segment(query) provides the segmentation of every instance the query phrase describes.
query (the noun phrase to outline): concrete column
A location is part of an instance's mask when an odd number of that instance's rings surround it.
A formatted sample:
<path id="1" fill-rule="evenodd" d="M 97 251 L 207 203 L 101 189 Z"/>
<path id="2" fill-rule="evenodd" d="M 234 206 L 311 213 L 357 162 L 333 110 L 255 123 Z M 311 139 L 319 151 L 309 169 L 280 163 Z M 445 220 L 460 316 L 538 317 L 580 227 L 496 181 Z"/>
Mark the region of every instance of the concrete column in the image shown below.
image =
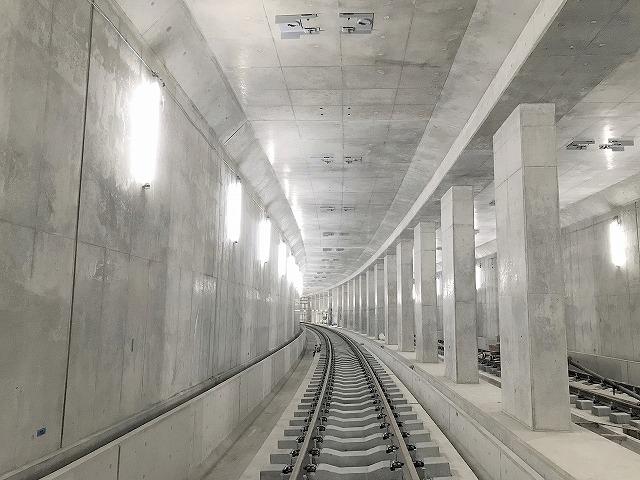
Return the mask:
<path id="1" fill-rule="evenodd" d="M 346 281 L 343 285 L 343 327 L 348 329 L 349 321 L 349 285 Z"/>
<path id="2" fill-rule="evenodd" d="M 414 351 L 414 333 L 415 329 L 413 291 L 413 241 L 409 239 L 401 239 L 396 246 L 397 284 L 397 311 L 398 333 L 398 347 L 399 351 Z"/>
<path id="3" fill-rule="evenodd" d="M 375 267 L 371 267 L 366 272 L 367 298 L 367 325 L 366 332 L 367 336 L 372 337 L 376 337 L 376 333 L 375 306 L 375 292 L 374 275 Z"/>
<path id="4" fill-rule="evenodd" d="M 413 260 L 413 271 L 415 286 L 415 308 L 416 362 L 438 363 L 437 313 L 436 298 L 436 247 L 435 224 L 431 222 L 419 222 L 414 229 Z"/>
<path id="5" fill-rule="evenodd" d="M 345 325 L 344 321 L 345 301 L 344 303 L 345 289 L 345 285 L 343 284 L 338 287 L 339 291 L 339 303 L 338 310 L 339 308 L 338 319 L 338 325 L 342 327 Z"/>
<path id="6" fill-rule="evenodd" d="M 346 309 L 346 317 L 345 328 L 352 329 L 353 319 L 353 300 L 352 296 L 353 290 L 353 285 L 351 281 L 346 281 L 346 300 L 347 304 Z"/>
<path id="7" fill-rule="evenodd" d="M 443 322 L 445 353 L 445 374 L 457 383 L 478 383 L 476 311 L 475 264 L 475 244 L 473 190 L 471 186 L 452 186 L 441 199 L 441 226 L 443 279 L 442 283 L 443 297 Z"/>
<path id="8" fill-rule="evenodd" d="M 384 262 L 376 262 L 373 267 L 374 273 L 375 318 L 375 331 L 374 335 L 377 339 L 381 333 L 385 335 L 385 291 L 384 268 Z"/>
<path id="9" fill-rule="evenodd" d="M 563 300 L 564 294 L 560 232 L 555 129 L 555 108 L 553 104 L 524 104 L 517 107 L 493 137 L 498 262 L 500 330 L 502 373 L 502 403 L 504 411 L 534 430 L 570 430 L 570 418 L 568 397 L 567 350 Z"/>
<path id="10" fill-rule="evenodd" d="M 352 331 L 359 331 L 360 315 L 360 286 L 359 277 L 355 277 L 352 281 L 353 285 L 353 320 Z"/>
<path id="11" fill-rule="evenodd" d="M 398 343 L 397 332 L 397 289 L 396 260 L 395 255 L 388 255 L 384 256 L 384 297 L 385 319 L 385 340 L 387 344 L 395 345 Z"/>
<path id="12" fill-rule="evenodd" d="M 358 332 L 366 334 L 367 311 L 366 294 L 367 287 L 366 286 L 366 276 L 363 272 L 363 274 L 358 275 L 359 289 L 359 297 L 360 301 L 359 306 L 360 322 L 358 328 Z"/>
<path id="13" fill-rule="evenodd" d="M 331 291 L 331 313 L 330 318 L 333 325 L 337 325 L 338 305 L 338 288 L 333 288 Z"/>

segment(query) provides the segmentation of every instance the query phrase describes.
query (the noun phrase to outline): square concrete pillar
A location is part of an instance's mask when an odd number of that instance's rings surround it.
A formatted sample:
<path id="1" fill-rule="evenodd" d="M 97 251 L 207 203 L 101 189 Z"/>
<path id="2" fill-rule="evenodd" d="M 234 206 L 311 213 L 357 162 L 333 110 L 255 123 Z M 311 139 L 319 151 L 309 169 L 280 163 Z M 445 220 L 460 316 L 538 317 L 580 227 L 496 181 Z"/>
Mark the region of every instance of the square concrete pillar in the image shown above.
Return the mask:
<path id="1" fill-rule="evenodd" d="M 453 186 L 446 192 L 441 201 L 442 278 L 443 308 L 443 323 L 445 354 L 445 374 L 457 383 L 479 383 L 477 354 L 476 305 L 475 270 L 475 243 L 473 189 L 469 186 Z"/>
<path id="2" fill-rule="evenodd" d="M 339 286 L 340 294 L 340 301 L 339 310 L 340 308 L 339 317 L 339 324 L 342 328 L 346 326 L 346 307 L 347 309 L 346 300 L 346 286 L 347 285 L 343 284 Z"/>
<path id="3" fill-rule="evenodd" d="M 555 129 L 555 107 L 551 104 L 524 104 L 517 107 L 493 137 L 499 295 L 503 410 L 534 430 L 568 430 L 570 426 L 567 366 L 567 349 L 563 299 L 564 291 L 560 231 Z"/>
<path id="4" fill-rule="evenodd" d="M 365 272 L 357 276 L 360 278 L 360 333 L 367 335 L 367 325 L 369 321 L 368 317 L 369 313 L 369 305 L 367 302 L 367 273 Z"/>
<path id="5" fill-rule="evenodd" d="M 385 337 L 385 343 L 392 345 L 396 345 L 398 341 L 397 336 L 397 287 L 396 260 L 395 255 L 386 255 L 384 258 L 384 293 Z"/>
<path id="6" fill-rule="evenodd" d="M 432 222 L 420 222 L 414 228 L 413 261 L 413 271 L 415 286 L 415 308 L 416 362 L 438 363 L 438 352 L 436 292 L 436 225 Z"/>
<path id="7" fill-rule="evenodd" d="M 414 351 L 414 337 L 415 327 L 414 312 L 413 289 L 413 241 L 409 239 L 402 239 L 397 243 L 396 248 L 397 288 L 397 311 L 398 333 L 398 347 L 399 351 Z"/>
<path id="8" fill-rule="evenodd" d="M 384 263 L 379 261 L 374 264 L 374 274 L 375 294 L 374 292 L 375 300 L 375 331 L 374 336 L 378 339 L 380 334 L 385 334 L 385 303 L 384 298 L 385 294 Z"/>
<path id="9" fill-rule="evenodd" d="M 345 312 L 345 328 L 350 329 L 352 328 L 352 285 L 350 280 L 345 283 L 345 305 L 346 303 Z"/>
<path id="10" fill-rule="evenodd" d="M 349 298 L 350 302 L 349 307 L 349 329 L 354 331 L 355 325 L 355 282 L 353 279 L 349 281 L 350 286 L 349 289 Z"/>
<path id="11" fill-rule="evenodd" d="M 354 317 L 353 323 L 352 330 L 359 331 L 361 317 L 360 312 L 361 305 L 360 296 L 360 277 L 358 276 L 352 280 L 354 287 L 353 292 L 354 312 L 353 319 Z"/>
<path id="12" fill-rule="evenodd" d="M 367 336 L 372 337 L 376 337 L 376 329 L 375 306 L 375 267 L 371 267 L 366 272 L 367 296 Z"/>

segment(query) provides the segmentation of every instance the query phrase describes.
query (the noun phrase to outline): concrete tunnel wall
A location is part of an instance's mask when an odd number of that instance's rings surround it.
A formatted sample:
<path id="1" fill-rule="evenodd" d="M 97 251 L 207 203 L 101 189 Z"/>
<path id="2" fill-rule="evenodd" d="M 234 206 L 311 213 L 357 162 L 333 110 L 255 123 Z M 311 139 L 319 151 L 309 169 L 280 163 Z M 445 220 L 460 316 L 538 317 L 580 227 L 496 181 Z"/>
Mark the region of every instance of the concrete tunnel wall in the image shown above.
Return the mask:
<path id="1" fill-rule="evenodd" d="M 222 162 L 225 153 L 179 87 L 161 70 L 167 85 L 162 91 L 156 171 L 149 191 L 131 179 L 131 135 L 130 102 L 137 86 L 152 79 L 148 71 L 101 15 L 92 16 L 86 0 L 61 0 L 53 2 L 10 2 L 0 19 L 0 212 L 0 475 L 98 432 L 221 373 L 247 363 L 294 337 L 293 290 L 277 271 L 278 232 L 272 228 L 270 261 L 264 265 L 258 260 L 257 229 L 263 213 L 243 189 L 241 239 L 236 245 L 228 240 L 225 223 L 226 191 L 236 175 Z M 139 51 L 152 57 L 123 19 L 118 26 Z"/>
<path id="2" fill-rule="evenodd" d="M 202 479 L 210 468 L 211 458 L 218 458 L 219 448 L 225 450 L 225 438 L 233 436 L 245 419 L 250 418 L 252 412 L 297 363 L 307 341 L 315 341 L 315 335 L 311 334 L 311 339 L 307 340 L 307 335 L 302 334 L 287 346 L 237 375 L 164 415 L 54 473 L 43 478 L 43 480 L 91 480 L 148 479 L 159 480 Z"/>

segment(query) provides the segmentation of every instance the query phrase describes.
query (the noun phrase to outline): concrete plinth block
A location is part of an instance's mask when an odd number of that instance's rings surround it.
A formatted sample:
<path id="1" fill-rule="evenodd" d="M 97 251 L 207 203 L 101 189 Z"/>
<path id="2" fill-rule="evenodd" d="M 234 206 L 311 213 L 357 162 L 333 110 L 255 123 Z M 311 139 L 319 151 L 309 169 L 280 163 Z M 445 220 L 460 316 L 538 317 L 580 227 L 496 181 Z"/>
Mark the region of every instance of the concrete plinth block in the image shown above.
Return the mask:
<path id="1" fill-rule="evenodd" d="M 611 409 L 609 406 L 599 405 L 594 405 L 591 410 L 591 412 L 593 415 L 605 417 L 610 415 L 611 413 Z"/>
<path id="2" fill-rule="evenodd" d="M 617 424 L 626 424 L 630 422 L 631 420 L 631 416 L 629 413 L 617 412 L 612 412 L 609 416 L 611 422 Z"/>
<path id="3" fill-rule="evenodd" d="M 389 469 L 389 461 L 385 460 L 369 466 L 359 467 L 335 467 L 330 465 L 319 463 L 316 473 L 316 480 L 334 480 L 343 478 L 350 480 L 398 480 L 402 478 L 402 473 L 401 469 L 391 472 Z"/>
<path id="4" fill-rule="evenodd" d="M 569 396 L 569 400 L 570 404 L 571 404 L 575 405 L 578 399 L 578 396 L 573 394 L 572 394 L 570 395 Z"/>
<path id="5" fill-rule="evenodd" d="M 365 450 L 382 445 L 386 445 L 386 441 L 382 439 L 382 436 L 379 432 L 371 435 L 363 437 L 350 439 L 343 439 L 329 435 L 324 435 L 323 449 L 333 449 L 339 451 L 346 451 L 348 452 L 360 450 Z"/>
<path id="6" fill-rule="evenodd" d="M 424 477 L 430 478 L 437 477 L 445 477 L 451 475 L 450 466 L 448 462 L 445 458 L 441 457 L 436 457 L 434 458 L 426 458 L 422 459 L 424 462 Z"/>
<path id="7" fill-rule="evenodd" d="M 585 410 L 591 410 L 593 406 L 593 401 L 591 400 L 578 399 L 576 402 L 576 406 L 578 409 Z"/>
<path id="8" fill-rule="evenodd" d="M 267 466 L 260 471 L 260 480 L 282 480 L 282 470 L 285 466 L 285 464 L 277 465 L 279 464 L 272 464 Z"/>

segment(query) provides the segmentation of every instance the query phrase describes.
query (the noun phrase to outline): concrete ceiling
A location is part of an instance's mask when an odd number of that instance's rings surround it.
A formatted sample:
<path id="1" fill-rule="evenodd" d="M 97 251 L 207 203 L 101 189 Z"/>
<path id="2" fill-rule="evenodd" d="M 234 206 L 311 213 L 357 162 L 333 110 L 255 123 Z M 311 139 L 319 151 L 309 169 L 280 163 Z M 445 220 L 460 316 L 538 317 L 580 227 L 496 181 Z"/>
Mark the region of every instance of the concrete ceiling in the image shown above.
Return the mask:
<path id="1" fill-rule="evenodd" d="M 519 103 L 549 102 L 556 104 L 558 172 L 563 225 L 586 218 L 585 208 L 596 207 L 590 215 L 603 213 L 606 204 L 614 206 L 616 201 L 629 198 L 628 192 L 634 192 L 640 168 L 637 146 L 618 152 L 597 149 L 597 145 L 614 138 L 634 139 L 637 145 L 640 141 L 640 113 L 638 76 L 640 72 L 640 34 L 634 26 L 640 22 L 640 3 L 631 0 L 603 1 L 596 0 L 557 1 L 558 13 L 537 42 L 523 34 L 495 77 L 500 77 L 504 71 L 514 70 L 515 74 L 499 88 L 494 84 L 487 90 L 464 129 L 455 141 L 462 147 L 449 149 L 444 161 L 428 181 L 418 200 L 402 222 L 409 228 L 420 220 L 439 220 L 439 199 L 452 184 L 463 184 L 475 186 L 475 215 L 477 256 L 495 252 L 495 211 L 491 203 L 493 199 L 493 166 L 492 135 Z M 572 140 L 594 139 L 596 147 L 586 151 L 569 151 L 565 148 Z M 518 66 L 514 52 L 519 48 L 523 49 L 522 64 Z M 403 234 L 396 231 L 383 245 L 393 244 L 393 238 Z M 524 52 L 528 44 L 531 52 Z M 360 264 L 370 259 L 362 258 Z"/>
<path id="2" fill-rule="evenodd" d="M 601 204 L 613 194 L 597 196 L 600 191 L 636 191 L 629 183 L 640 170 L 636 147 L 619 152 L 597 150 L 567 151 L 565 146 L 574 139 L 591 139 L 600 144 L 614 137 L 636 138 L 640 131 L 640 95 L 635 80 L 639 77 L 640 3 L 633 0 L 396 0 L 239 0 L 226 2 L 201 0 L 119 0 L 123 7 L 183 86 L 188 95 L 215 127 L 231 157 L 242 159 L 241 167 L 260 191 L 277 203 L 290 232 L 301 232 L 298 251 L 306 252 L 305 285 L 315 292 L 357 274 L 421 219 L 439 220 L 439 198 L 453 184 L 472 184 L 476 192 L 476 244 L 482 254 L 494 248 L 492 135 L 519 102 L 551 102 L 556 104 L 560 194 L 564 223 L 585 214 L 581 205 Z M 283 41 L 274 20 L 277 14 L 317 13 L 322 33 Z M 374 31 L 367 35 L 340 34 L 340 11 L 374 12 Z M 227 86 L 227 94 L 210 86 L 219 82 Z M 613 188 L 622 181 L 625 188 Z"/>
<path id="3" fill-rule="evenodd" d="M 236 94 L 289 199 L 304 240 L 307 258 L 305 283 L 332 282 L 348 273 L 370 242 L 396 195 L 433 111 L 438 102 L 476 4 L 476 0 L 421 0 L 323 1 L 242 0 L 227 2 L 185 0 L 193 16 Z M 283 40 L 275 23 L 276 14 L 318 13 L 317 24 L 324 30 L 318 34 Z M 341 34 L 339 12 L 374 12 L 374 30 L 368 35 Z M 352 164 L 348 156 L 357 158 Z"/>

